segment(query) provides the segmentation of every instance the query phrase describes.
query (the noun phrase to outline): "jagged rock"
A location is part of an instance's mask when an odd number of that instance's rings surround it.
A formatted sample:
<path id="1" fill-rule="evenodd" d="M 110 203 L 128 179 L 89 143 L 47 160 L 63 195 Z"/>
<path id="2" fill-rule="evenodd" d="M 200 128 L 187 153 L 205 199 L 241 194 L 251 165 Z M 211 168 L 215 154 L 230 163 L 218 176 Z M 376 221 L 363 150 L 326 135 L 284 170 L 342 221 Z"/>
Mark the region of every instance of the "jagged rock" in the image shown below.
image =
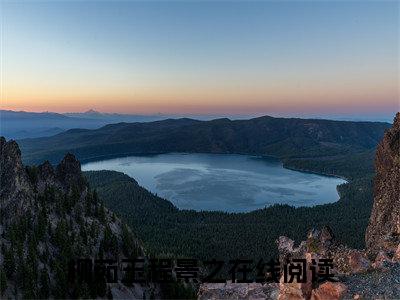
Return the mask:
<path id="1" fill-rule="evenodd" d="M 396 250 L 396 251 L 393 256 L 393 262 L 399 262 L 400 264 L 400 244 L 399 244 Z"/>
<path id="2" fill-rule="evenodd" d="M 387 256 L 386 252 L 382 251 L 379 251 L 378 255 L 377 255 L 375 260 L 373 264 L 372 265 L 373 268 L 382 268 L 386 265 L 391 261 L 389 257 Z"/>
<path id="3" fill-rule="evenodd" d="M 322 230 L 314 229 L 310 230 L 307 236 L 307 252 L 311 252 L 320 254 L 321 255 L 326 255 L 332 250 L 332 246 L 333 246 L 335 242 L 334 239 L 334 235 L 332 231 L 328 226 L 323 226 Z"/>
<path id="4" fill-rule="evenodd" d="M 376 173 L 374 187 L 374 202 L 372 212 L 366 234 L 365 238 L 368 251 L 373 254 L 380 250 L 384 250 L 390 252 L 395 250 L 400 241 L 400 112 L 396 114 L 392 128 L 387 131 L 377 149 L 375 161 L 375 165 Z"/>
<path id="5" fill-rule="evenodd" d="M 321 231 L 320 239 L 323 244 L 328 245 L 332 244 L 335 238 L 332 229 L 328 226 L 324 226 L 322 230 Z"/>
<path id="6" fill-rule="evenodd" d="M 16 194 L 25 191 L 29 191 L 31 187 L 26 173 L 22 163 L 20 150 L 16 142 L 12 140 L 7 143 L 4 137 L 0 137 L 0 170 L 1 174 L 0 179 L 0 197 L 3 199 L 10 197 L 10 193 Z"/>
<path id="7" fill-rule="evenodd" d="M 38 166 L 37 186 L 39 192 L 43 192 L 46 188 L 47 187 L 55 184 L 56 179 L 55 178 L 55 172 L 53 166 L 48 162 L 50 161 L 47 161 L 42 164 Z"/>
<path id="8" fill-rule="evenodd" d="M 289 238 L 284 236 L 280 236 L 276 242 L 277 246 L 278 246 L 279 258 L 280 263 L 282 268 L 284 264 L 287 264 L 291 259 L 296 258 L 304 258 L 306 251 L 306 243 L 305 241 L 301 242 L 299 246 L 298 247 L 294 247 L 294 241 Z"/>
<path id="9" fill-rule="evenodd" d="M 6 223 L 13 214 L 23 214 L 28 206 L 28 204 L 33 200 L 31 196 L 32 188 L 21 159 L 21 153 L 17 143 L 12 140 L 7 143 L 4 137 L 0 137 L 0 199 L 1 217 L 5 223 Z"/>
<path id="10" fill-rule="evenodd" d="M 311 300 L 335 300 L 342 299 L 347 290 L 347 286 L 345 284 L 337 282 L 326 282 L 322 284 L 318 287 L 319 288 L 313 290 L 311 296 Z"/>
<path id="11" fill-rule="evenodd" d="M 66 281 L 70 270 L 80 271 L 69 264 L 75 259 L 82 258 L 96 259 L 100 256 L 107 258 L 124 258 L 131 253 L 144 254 L 143 248 L 130 229 L 123 222 L 104 206 L 92 192 L 88 193 L 88 188 L 80 169 L 80 164 L 72 154 L 66 155 L 55 171 L 48 161 L 37 167 L 23 167 L 20 149 L 15 141 L 7 141 L 0 136 L 0 203 L 1 207 L 0 224 L 0 258 L 1 268 L 6 270 L 5 284 L 6 288 L 1 298 L 40 298 L 38 284 L 28 286 L 19 279 L 18 267 L 24 266 L 22 271 L 33 278 L 40 279 L 43 272 L 51 279 L 48 285 L 51 298 L 55 298 L 60 290 L 59 298 L 77 297 L 76 291 L 80 289 L 79 285 Z M 142 286 L 142 292 L 135 298 L 142 299 L 143 295 L 149 298 L 153 295 L 158 296 L 156 286 Z M 135 289 L 119 284 L 128 296 L 129 291 L 135 295 Z M 62 272 L 66 277 L 57 278 L 56 272 Z M 118 270 L 118 278 L 122 278 L 122 270 Z M 66 253 L 65 257 L 60 258 L 61 253 Z M 66 259 L 67 263 L 61 263 L 61 259 Z M 58 291 L 59 286 L 64 287 Z"/>
<path id="12" fill-rule="evenodd" d="M 289 238 L 284 236 L 280 236 L 276 242 L 278 247 L 278 251 L 281 252 L 291 252 L 293 251 L 294 241 Z"/>
<path id="13" fill-rule="evenodd" d="M 400 113 L 397 113 L 393 127 L 385 135 L 377 150 L 376 163 L 377 174 L 375 179 L 374 202 L 373 210 L 366 235 L 366 243 L 369 251 L 351 249 L 346 246 L 337 243 L 331 229 L 326 227 L 321 230 L 314 229 L 309 231 L 306 242 L 302 242 L 298 248 L 294 248 L 294 241 L 286 237 L 280 237 L 277 242 L 281 263 L 289 262 L 294 257 L 306 258 L 308 265 L 313 258 L 316 262 L 320 258 L 332 258 L 339 279 L 346 280 L 346 285 L 342 282 L 327 282 L 312 290 L 311 283 L 284 283 L 282 278 L 279 285 L 279 294 L 278 299 L 310 299 L 317 300 L 349 298 L 353 297 L 358 298 L 399 298 L 400 294 L 400 264 L 395 262 L 400 262 L 400 130 Z M 373 265 L 367 257 L 367 253 L 378 253 Z M 394 253 L 391 264 L 388 253 Z M 389 268 L 383 272 L 382 267 L 386 267 L 389 263 Z M 369 272 L 372 266 L 377 269 L 373 272 Z M 382 282 L 386 283 L 379 288 L 376 287 Z"/>
<path id="14" fill-rule="evenodd" d="M 350 273 L 362 273 L 367 271 L 371 266 L 371 262 L 359 251 L 354 251 L 350 253 L 349 257 L 349 261 Z"/>
<path id="15" fill-rule="evenodd" d="M 312 259 L 317 261 L 318 259 L 317 255 L 313 253 L 306 253 L 304 257 L 302 257 L 306 259 L 306 282 L 296 282 L 296 277 L 292 283 L 284 282 L 284 276 L 282 276 L 280 282 L 279 286 L 280 290 L 279 291 L 278 300 L 289 300 L 296 299 L 300 300 L 310 299 L 313 287 L 312 278 L 312 272 L 310 268 Z"/>
<path id="16" fill-rule="evenodd" d="M 74 155 L 70 153 L 67 153 L 56 169 L 56 176 L 58 180 L 62 183 L 65 190 L 68 191 L 75 187 L 80 191 L 85 187 L 85 181 L 81 173 L 81 167 L 80 162 L 76 159 Z"/>
<path id="17" fill-rule="evenodd" d="M 309 295 L 307 294 L 307 290 L 304 289 L 304 284 L 300 283 L 283 283 L 283 281 L 280 285 L 278 300 L 304 300 L 309 298 Z"/>

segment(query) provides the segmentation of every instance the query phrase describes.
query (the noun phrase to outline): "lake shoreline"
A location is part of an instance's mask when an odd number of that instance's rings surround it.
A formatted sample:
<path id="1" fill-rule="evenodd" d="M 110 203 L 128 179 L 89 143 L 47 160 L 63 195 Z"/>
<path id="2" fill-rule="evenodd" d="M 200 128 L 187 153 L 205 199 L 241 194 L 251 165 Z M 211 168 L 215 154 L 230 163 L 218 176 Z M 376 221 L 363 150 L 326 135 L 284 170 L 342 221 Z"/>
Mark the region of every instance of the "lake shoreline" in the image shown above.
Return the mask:
<path id="1" fill-rule="evenodd" d="M 202 152 L 147 152 L 143 153 L 129 152 L 114 154 L 105 155 L 101 155 L 85 159 L 81 159 L 81 165 L 102 160 L 128 157 L 133 156 L 155 156 L 165 154 L 202 154 L 225 155 L 240 155 L 257 157 L 262 158 L 272 158 L 277 160 L 281 162 L 283 168 L 294 171 L 319 175 L 323 176 L 339 178 L 344 180 L 348 183 L 350 183 L 351 179 L 341 175 L 322 172 L 309 169 L 299 168 L 290 165 L 284 162 L 285 158 L 281 158 L 277 156 L 271 155 L 258 154 L 250 153 L 226 153 Z"/>
<path id="2" fill-rule="evenodd" d="M 82 166 L 83 170 L 111 170 L 124 173 L 138 181 L 140 185 L 153 193 L 160 195 L 181 209 L 193 209 L 197 211 L 223 211 L 231 213 L 244 213 L 279 204 L 297 207 L 311 207 L 339 201 L 341 197 L 337 186 L 348 182 L 342 178 L 289 168 L 277 157 L 267 155 L 220 153 L 200 153 L 174 152 L 159 154 L 154 153 L 142 155 L 137 154 L 122 156 L 92 159 L 89 162 L 85 161 Z"/>

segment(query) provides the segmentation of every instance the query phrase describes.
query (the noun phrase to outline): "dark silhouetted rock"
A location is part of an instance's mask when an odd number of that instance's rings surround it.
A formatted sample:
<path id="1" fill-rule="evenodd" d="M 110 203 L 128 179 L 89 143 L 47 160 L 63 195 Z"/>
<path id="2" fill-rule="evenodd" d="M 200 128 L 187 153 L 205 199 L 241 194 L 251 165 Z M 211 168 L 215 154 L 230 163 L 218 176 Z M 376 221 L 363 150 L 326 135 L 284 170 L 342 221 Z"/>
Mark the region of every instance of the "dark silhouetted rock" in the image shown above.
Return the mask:
<path id="1" fill-rule="evenodd" d="M 66 191 L 70 191 L 74 187 L 81 191 L 85 188 L 85 181 L 82 175 L 81 171 L 81 167 L 80 163 L 73 154 L 67 153 L 56 169 L 56 176 L 62 186 Z"/>
<path id="2" fill-rule="evenodd" d="M 48 187 L 54 185 L 56 181 L 54 168 L 53 167 L 49 162 L 48 160 L 39 166 L 38 166 L 37 186 L 38 190 L 38 191 L 42 192 Z"/>
<path id="3" fill-rule="evenodd" d="M 366 234 L 366 245 L 369 252 L 375 254 L 380 250 L 384 250 L 388 252 L 394 252 L 400 241 L 400 113 L 397 113 L 392 128 L 387 131 L 377 149 L 375 162 L 376 174 L 374 186 L 374 204 Z"/>
<path id="4" fill-rule="evenodd" d="M 17 143 L 12 140 L 8 142 L 2 137 L 0 137 L 0 195 L 1 217 L 6 223 L 11 215 L 24 212 L 27 206 L 27 202 L 32 201 L 32 187 L 29 180 L 21 159 L 21 153 Z"/>

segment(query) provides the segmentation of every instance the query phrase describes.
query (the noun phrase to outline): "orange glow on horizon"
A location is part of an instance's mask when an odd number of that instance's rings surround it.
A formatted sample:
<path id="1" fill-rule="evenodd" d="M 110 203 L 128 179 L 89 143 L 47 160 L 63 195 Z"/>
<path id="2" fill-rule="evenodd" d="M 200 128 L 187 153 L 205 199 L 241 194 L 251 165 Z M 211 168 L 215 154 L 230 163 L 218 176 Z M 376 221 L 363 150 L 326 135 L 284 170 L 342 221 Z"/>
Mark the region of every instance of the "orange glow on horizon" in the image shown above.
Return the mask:
<path id="1" fill-rule="evenodd" d="M 184 86 L 171 87 L 161 86 L 133 88 L 116 88 L 101 86 L 97 89 L 71 88 L 50 86 L 41 90 L 27 85 L 23 89 L 10 85 L 4 88 L 0 108 L 11 110 L 69 112 L 84 111 L 90 108 L 105 112 L 149 114 L 159 113 L 170 114 L 204 114 L 227 113 L 239 114 L 245 113 L 280 112 L 285 113 L 308 112 L 312 113 L 338 111 L 346 112 L 351 111 L 385 111 L 398 110 L 399 92 L 395 84 L 388 82 L 384 85 L 367 87 L 360 84 L 333 84 L 328 87 L 323 84 L 289 84 L 290 89 L 285 89 L 285 84 L 271 84 L 264 87 L 239 85 L 200 88 Z"/>

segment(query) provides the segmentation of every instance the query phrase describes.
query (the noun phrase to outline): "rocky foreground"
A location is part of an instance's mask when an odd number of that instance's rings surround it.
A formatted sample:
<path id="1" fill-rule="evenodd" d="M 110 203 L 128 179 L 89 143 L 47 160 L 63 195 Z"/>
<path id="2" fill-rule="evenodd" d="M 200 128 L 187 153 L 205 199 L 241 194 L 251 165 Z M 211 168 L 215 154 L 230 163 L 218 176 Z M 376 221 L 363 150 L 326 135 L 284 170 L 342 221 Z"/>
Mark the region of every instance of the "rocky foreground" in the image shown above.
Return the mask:
<path id="1" fill-rule="evenodd" d="M 307 262 L 307 270 L 310 266 L 313 258 L 317 263 L 320 258 L 332 258 L 334 267 L 331 271 L 335 276 L 336 282 L 327 282 L 316 285 L 309 281 L 305 283 L 284 283 L 282 277 L 280 283 L 268 283 L 264 284 L 256 283 L 247 284 L 237 283 L 215 284 L 203 284 L 199 290 L 199 299 L 309 299 L 317 300 L 334 299 L 400 299 L 400 245 L 395 253 L 391 255 L 382 251 L 378 253 L 375 260 L 369 260 L 366 251 L 351 249 L 337 243 L 328 227 L 321 230 L 311 230 L 306 241 L 302 242 L 298 247 L 294 247 L 294 241 L 286 237 L 281 236 L 277 242 L 280 254 L 280 261 L 290 261 L 295 258 L 304 258 Z"/>
<path id="2" fill-rule="evenodd" d="M 378 147 L 375 160 L 376 176 L 374 184 L 374 202 L 370 220 L 365 236 L 366 242 L 366 249 L 362 250 L 352 249 L 337 242 L 331 230 L 326 227 L 319 230 L 312 230 L 308 233 L 307 240 L 302 242 L 295 248 L 295 242 L 287 237 L 282 236 L 277 241 L 280 262 L 288 262 L 295 258 L 305 259 L 307 263 L 307 270 L 314 263 L 326 258 L 332 259 L 333 265 L 334 282 L 326 281 L 319 284 L 308 281 L 304 283 L 298 282 L 284 283 L 283 276 L 279 283 L 252 283 L 248 284 L 238 283 L 214 284 L 210 283 L 201 285 L 198 294 L 198 299 L 277 299 L 281 300 L 290 299 L 310 299 L 314 300 L 337 299 L 400 299 L 400 113 L 396 114 L 392 128 L 387 131 Z"/>

